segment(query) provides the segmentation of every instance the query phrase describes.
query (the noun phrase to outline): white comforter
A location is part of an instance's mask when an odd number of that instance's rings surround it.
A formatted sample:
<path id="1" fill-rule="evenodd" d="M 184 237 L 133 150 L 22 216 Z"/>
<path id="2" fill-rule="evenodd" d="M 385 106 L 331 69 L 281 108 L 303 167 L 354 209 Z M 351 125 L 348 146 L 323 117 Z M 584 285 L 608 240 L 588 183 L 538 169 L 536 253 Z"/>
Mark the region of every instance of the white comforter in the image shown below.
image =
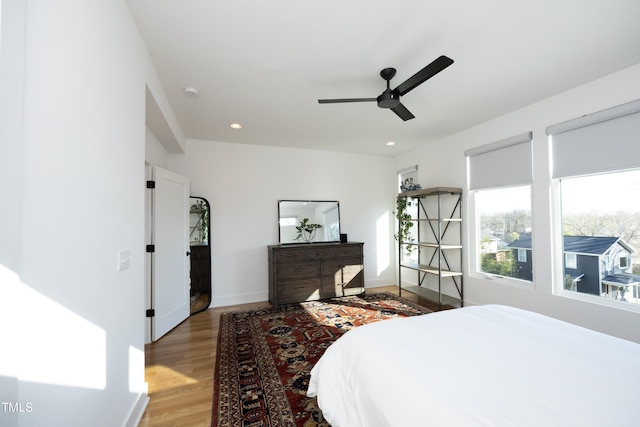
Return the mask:
<path id="1" fill-rule="evenodd" d="M 315 396 L 326 420 L 334 427 L 445 426 L 581 427 L 590 426 L 607 427 L 640 426 L 640 345 L 595 332 L 534 313 L 504 306 L 490 305 L 468 307 L 409 318 L 384 321 L 352 329 L 330 346 L 312 370 L 308 396 Z"/>

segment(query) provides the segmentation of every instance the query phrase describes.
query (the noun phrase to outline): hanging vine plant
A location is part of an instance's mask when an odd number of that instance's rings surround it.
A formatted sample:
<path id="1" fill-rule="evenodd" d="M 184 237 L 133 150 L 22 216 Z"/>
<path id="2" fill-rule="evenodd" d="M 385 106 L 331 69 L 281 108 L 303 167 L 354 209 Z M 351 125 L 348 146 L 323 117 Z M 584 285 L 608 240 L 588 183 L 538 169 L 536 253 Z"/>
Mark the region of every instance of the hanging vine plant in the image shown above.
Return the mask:
<path id="1" fill-rule="evenodd" d="M 414 226 L 411 215 L 407 212 L 408 198 L 404 197 L 397 197 L 396 202 L 396 208 L 395 215 L 398 220 L 398 231 L 394 236 L 399 243 L 410 243 L 414 241 L 414 239 L 411 234 L 411 228 Z M 404 245 L 404 249 L 407 255 L 410 255 L 414 249 L 414 247 L 410 245 Z"/>

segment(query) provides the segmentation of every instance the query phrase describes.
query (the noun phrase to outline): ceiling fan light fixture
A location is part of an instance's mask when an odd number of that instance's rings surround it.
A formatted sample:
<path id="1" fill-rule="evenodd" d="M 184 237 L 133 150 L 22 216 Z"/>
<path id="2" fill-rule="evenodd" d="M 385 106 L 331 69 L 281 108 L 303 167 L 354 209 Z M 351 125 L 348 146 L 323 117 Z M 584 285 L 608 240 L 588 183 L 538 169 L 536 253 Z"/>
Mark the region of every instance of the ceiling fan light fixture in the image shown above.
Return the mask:
<path id="1" fill-rule="evenodd" d="M 231 123 L 230 126 L 232 129 L 242 129 L 243 126 L 241 124 L 237 123 Z"/>

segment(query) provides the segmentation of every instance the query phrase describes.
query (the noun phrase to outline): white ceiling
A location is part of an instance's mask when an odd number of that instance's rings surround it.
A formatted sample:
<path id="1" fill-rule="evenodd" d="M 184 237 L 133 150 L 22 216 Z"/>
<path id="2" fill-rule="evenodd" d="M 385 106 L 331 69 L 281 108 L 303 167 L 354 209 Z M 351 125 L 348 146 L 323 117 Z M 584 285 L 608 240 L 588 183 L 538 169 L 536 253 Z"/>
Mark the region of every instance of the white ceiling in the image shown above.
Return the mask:
<path id="1" fill-rule="evenodd" d="M 640 1 L 634 0 L 270 0 L 126 0 L 144 38 L 166 94 L 186 138 L 394 156 L 422 144 L 433 141 L 640 62 Z M 404 122 L 389 110 L 381 109 L 374 103 L 318 104 L 318 98 L 377 97 L 386 87 L 378 72 L 388 66 L 398 70 L 390 85 L 393 88 L 444 53 L 456 62 L 402 98 L 402 102 L 416 117 Z M 182 90 L 189 85 L 199 89 L 199 96 L 186 96 Z M 234 130 L 228 126 L 237 121 L 244 129 Z M 394 148 L 385 146 L 386 141 L 396 141 Z"/>

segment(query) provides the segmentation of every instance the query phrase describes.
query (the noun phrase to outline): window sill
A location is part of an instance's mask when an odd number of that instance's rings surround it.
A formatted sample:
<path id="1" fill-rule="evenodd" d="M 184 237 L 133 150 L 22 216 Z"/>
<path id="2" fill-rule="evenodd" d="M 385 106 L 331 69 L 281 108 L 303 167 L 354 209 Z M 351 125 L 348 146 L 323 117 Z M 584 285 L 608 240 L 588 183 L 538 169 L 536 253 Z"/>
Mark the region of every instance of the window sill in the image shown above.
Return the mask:
<path id="1" fill-rule="evenodd" d="M 553 292 L 554 296 L 570 299 L 606 307 L 618 310 L 627 311 L 635 313 L 640 313 L 640 304 L 615 300 L 599 296 L 560 289 Z"/>

